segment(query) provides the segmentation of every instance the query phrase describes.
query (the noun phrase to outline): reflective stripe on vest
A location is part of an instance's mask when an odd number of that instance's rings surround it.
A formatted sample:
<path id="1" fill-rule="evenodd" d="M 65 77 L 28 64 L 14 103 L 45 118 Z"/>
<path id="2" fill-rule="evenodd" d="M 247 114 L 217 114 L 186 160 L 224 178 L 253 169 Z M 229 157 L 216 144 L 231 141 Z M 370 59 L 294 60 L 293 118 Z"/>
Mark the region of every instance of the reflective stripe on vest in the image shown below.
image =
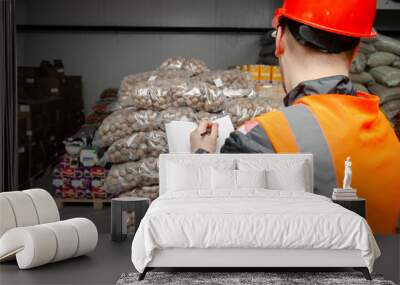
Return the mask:
<path id="1" fill-rule="evenodd" d="M 305 153 L 312 153 L 314 162 L 314 193 L 330 197 L 332 192 L 333 188 L 337 187 L 337 182 L 335 170 L 330 150 L 324 135 L 318 122 L 310 110 L 305 105 L 299 104 L 283 109 L 282 111 L 289 123 L 291 129 L 295 137 L 300 152 Z"/>
<path id="2" fill-rule="evenodd" d="M 261 152 L 262 153 L 274 153 L 274 150 L 273 145 L 269 138 L 263 129 L 258 123 L 247 135 L 249 138 L 259 144 Z"/>

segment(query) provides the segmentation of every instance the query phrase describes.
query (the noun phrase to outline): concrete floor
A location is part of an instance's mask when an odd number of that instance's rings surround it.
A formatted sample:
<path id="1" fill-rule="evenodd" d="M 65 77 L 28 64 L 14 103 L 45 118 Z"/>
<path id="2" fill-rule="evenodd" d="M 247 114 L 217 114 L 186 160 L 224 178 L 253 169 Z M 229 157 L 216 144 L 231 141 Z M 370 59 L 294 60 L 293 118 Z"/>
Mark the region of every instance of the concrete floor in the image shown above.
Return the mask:
<path id="1" fill-rule="evenodd" d="M 115 243 L 111 241 L 109 233 L 110 229 L 110 207 L 108 206 L 100 210 L 94 210 L 92 206 L 72 205 L 67 205 L 60 211 L 62 219 L 66 219 L 74 217 L 86 217 L 92 220 L 96 225 L 100 234 L 99 238 L 99 242 L 96 250 L 87 256 L 81 257 L 44 266 L 29 270 L 19 270 L 15 262 L 9 262 L 0 265 L 0 285 L 25 284 L 115 284 L 121 274 L 125 272 L 132 272 L 134 269 L 130 259 L 130 251 L 131 239 L 125 241 L 120 243 Z M 375 262 L 374 272 L 382 274 L 388 279 L 398 283 L 400 282 L 400 235 L 393 235 L 389 236 L 376 236 L 376 239 L 382 252 L 382 256 Z"/>
<path id="2" fill-rule="evenodd" d="M 36 285 L 53 284 L 115 284 L 122 273 L 135 271 L 130 259 L 130 250 L 131 240 L 119 243 L 112 242 L 109 234 L 100 234 L 98 244 L 96 250 L 87 256 L 83 256 L 27 270 L 19 270 L 15 262 L 9 262 L 0 265 L 0 285 L 11 285 L 32 284 Z"/>

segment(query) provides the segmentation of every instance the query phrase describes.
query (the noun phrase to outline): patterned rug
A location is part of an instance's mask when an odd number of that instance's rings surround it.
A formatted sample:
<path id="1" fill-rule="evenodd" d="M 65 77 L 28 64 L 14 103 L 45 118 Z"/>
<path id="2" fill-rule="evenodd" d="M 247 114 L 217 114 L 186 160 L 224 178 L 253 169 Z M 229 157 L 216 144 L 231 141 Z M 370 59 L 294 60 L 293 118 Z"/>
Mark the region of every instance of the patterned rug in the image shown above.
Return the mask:
<path id="1" fill-rule="evenodd" d="M 300 284 L 335 285 L 357 285 L 361 284 L 376 285 L 396 285 L 392 281 L 384 280 L 382 276 L 372 274 L 373 280 L 371 281 L 366 280 L 360 272 L 277 272 L 212 272 L 148 272 L 144 280 L 138 282 L 138 273 L 134 273 L 122 274 L 115 285 L 134 285 L 138 284 L 142 285 L 151 284 L 164 285 L 162 284 L 180 285 L 191 284 L 234 285 L 258 284 L 275 285 L 296 285 Z"/>

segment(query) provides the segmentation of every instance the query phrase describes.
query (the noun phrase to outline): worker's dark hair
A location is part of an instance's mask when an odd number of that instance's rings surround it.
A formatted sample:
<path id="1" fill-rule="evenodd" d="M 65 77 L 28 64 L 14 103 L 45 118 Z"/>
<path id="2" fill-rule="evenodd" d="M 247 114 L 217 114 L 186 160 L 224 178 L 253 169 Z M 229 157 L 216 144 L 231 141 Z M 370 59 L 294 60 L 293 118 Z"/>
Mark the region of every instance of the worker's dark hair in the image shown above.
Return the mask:
<path id="1" fill-rule="evenodd" d="M 345 36 L 332 33 L 321 30 L 298 22 L 292 20 L 287 18 L 281 18 L 280 25 L 284 27 L 287 26 L 290 32 L 296 40 L 300 43 L 304 45 L 318 50 L 325 53 L 339 53 L 353 50 L 360 42 L 359 38 Z"/>

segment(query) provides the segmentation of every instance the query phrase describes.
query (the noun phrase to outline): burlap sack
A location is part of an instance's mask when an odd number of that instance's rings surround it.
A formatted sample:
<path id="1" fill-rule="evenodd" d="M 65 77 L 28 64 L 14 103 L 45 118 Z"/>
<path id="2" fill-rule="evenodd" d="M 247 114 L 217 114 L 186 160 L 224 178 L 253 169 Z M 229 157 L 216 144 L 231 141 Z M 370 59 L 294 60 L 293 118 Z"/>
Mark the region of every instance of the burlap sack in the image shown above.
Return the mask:
<path id="1" fill-rule="evenodd" d="M 393 62 L 392 65 L 392 66 L 397 68 L 400 69 L 400 60 L 397 60 Z"/>
<path id="2" fill-rule="evenodd" d="M 391 100 L 400 100 L 400 87 L 397 87 L 389 88 L 377 83 L 374 84 L 367 87 L 371 93 L 376 95 L 380 97 L 380 103 L 384 103 Z"/>
<path id="3" fill-rule="evenodd" d="M 400 56 L 400 41 L 390 37 L 385 36 L 380 34 L 375 42 L 373 43 L 375 48 L 379 51 L 383 51 L 396 54 L 396 55 Z"/>
<path id="4" fill-rule="evenodd" d="M 393 54 L 394 53 L 382 52 L 375 52 L 377 53 L 373 53 L 368 56 L 367 65 L 370 67 L 375 67 L 380 66 L 391 65 L 394 61 L 399 60 L 399 57 Z"/>
<path id="5" fill-rule="evenodd" d="M 400 113 L 400 99 L 398 100 L 391 100 L 381 104 L 381 108 L 389 120 L 393 122 L 395 119 Z"/>
<path id="6" fill-rule="evenodd" d="M 355 58 L 352 63 L 351 70 L 352 73 L 360 73 L 364 71 L 366 67 L 367 63 L 367 59 L 364 53 L 359 52 Z"/>
<path id="7" fill-rule="evenodd" d="M 385 66 L 381 66 L 373 68 L 368 72 L 370 72 L 377 82 L 386 86 L 387 87 L 393 87 L 400 86 L 400 70 L 393 67 Z"/>
<path id="8" fill-rule="evenodd" d="M 364 72 L 360 72 L 362 73 L 350 73 L 350 78 L 352 82 L 361 84 L 370 85 L 368 84 L 373 84 L 375 81 L 373 77 L 370 73 Z"/>
<path id="9" fill-rule="evenodd" d="M 368 55 L 372 53 L 376 52 L 376 49 L 373 44 L 369 43 L 361 42 L 360 48 L 359 52 L 363 53 L 367 55 Z"/>
<path id="10" fill-rule="evenodd" d="M 262 57 L 268 56 L 270 55 L 274 55 L 275 53 L 275 44 L 270 44 L 272 45 L 267 45 L 263 46 L 259 53 L 259 56 Z"/>
<path id="11" fill-rule="evenodd" d="M 358 91 L 363 91 L 361 92 L 369 93 L 369 90 L 362 84 L 357 83 L 353 83 L 354 88 Z"/>

